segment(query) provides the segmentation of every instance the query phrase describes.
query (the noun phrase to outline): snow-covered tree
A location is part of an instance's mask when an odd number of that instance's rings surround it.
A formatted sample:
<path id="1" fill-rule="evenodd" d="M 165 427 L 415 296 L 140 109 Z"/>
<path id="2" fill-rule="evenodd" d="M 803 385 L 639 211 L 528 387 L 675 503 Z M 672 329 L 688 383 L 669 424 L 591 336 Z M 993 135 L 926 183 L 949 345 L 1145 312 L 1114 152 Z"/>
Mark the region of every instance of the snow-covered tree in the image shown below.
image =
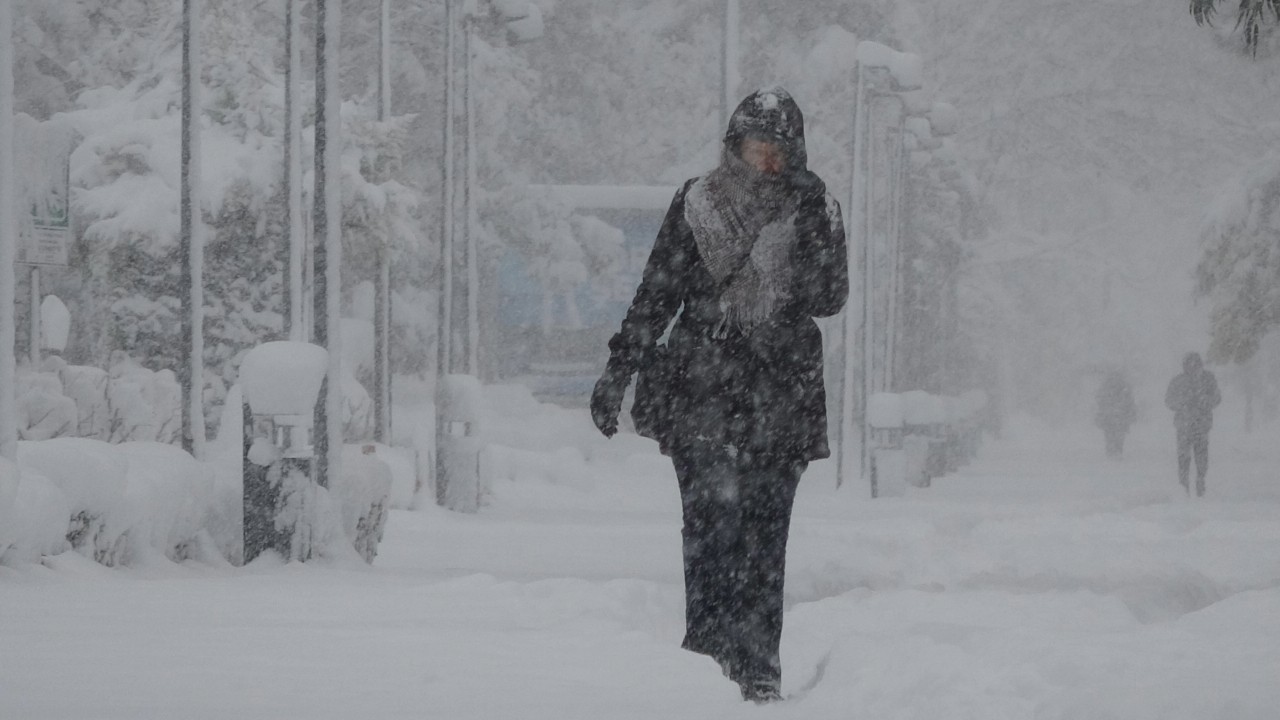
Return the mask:
<path id="1" fill-rule="evenodd" d="M 1280 3 L 1276 0 L 1240 0 L 1237 4 L 1235 30 L 1240 31 L 1245 49 L 1255 56 L 1264 37 L 1272 34 L 1272 30 L 1280 18 Z M 1190 0 L 1190 11 L 1198 25 L 1212 25 L 1217 12 L 1218 5 L 1223 4 L 1226 0 Z"/>
<path id="2" fill-rule="evenodd" d="M 1202 232 L 1203 255 L 1196 269 L 1197 290 L 1212 301 L 1211 321 L 1212 343 L 1210 349 L 1212 360 L 1246 362 L 1256 353 L 1263 339 L 1280 321 L 1280 155 L 1274 154 L 1223 190 L 1209 211 Z"/>

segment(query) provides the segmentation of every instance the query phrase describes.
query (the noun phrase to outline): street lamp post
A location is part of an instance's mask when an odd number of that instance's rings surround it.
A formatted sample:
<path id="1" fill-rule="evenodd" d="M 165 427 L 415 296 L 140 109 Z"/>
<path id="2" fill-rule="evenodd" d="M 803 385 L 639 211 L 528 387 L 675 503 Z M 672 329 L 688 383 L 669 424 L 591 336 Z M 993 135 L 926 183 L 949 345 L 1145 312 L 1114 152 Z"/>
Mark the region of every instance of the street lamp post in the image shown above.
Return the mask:
<path id="1" fill-rule="evenodd" d="M 342 393 L 340 349 L 341 233 L 342 214 L 339 163 L 341 144 L 340 94 L 337 82 L 338 52 L 340 45 L 340 2 L 336 0 L 315 0 L 316 18 L 316 72 L 313 224 L 315 241 L 314 260 L 315 343 L 328 350 L 328 367 L 315 412 L 315 480 L 322 487 L 328 487 L 331 474 L 340 472 L 342 441 Z"/>
<path id="2" fill-rule="evenodd" d="M 15 306 L 16 276 L 15 272 L 17 235 L 14 165 L 13 122 L 14 113 L 13 96 L 13 57 L 12 4 L 7 0 L 1 0 L 0 5 L 0 456 L 16 462 L 17 443 L 16 393 L 15 388 L 16 364 L 15 352 L 16 330 Z"/>
<path id="3" fill-rule="evenodd" d="M 377 249 L 377 275 L 375 281 L 374 333 L 375 337 L 374 368 L 374 384 L 375 420 L 374 437 L 376 441 L 389 444 L 391 440 L 391 410 L 390 325 L 391 299 L 390 295 L 391 229 L 389 225 L 384 225 L 384 234 Z M 385 123 L 390 117 L 390 0 L 381 0 L 379 29 L 378 120 Z"/>
<path id="4" fill-rule="evenodd" d="M 862 278 L 861 317 L 846 308 L 843 329 L 840 430 L 837 446 L 837 486 L 842 485 L 850 470 L 851 455 L 849 448 L 855 423 L 859 426 L 861 477 L 869 477 L 869 453 L 870 429 L 866 421 L 865 404 L 873 389 L 876 360 L 874 328 L 877 278 L 872 215 L 872 124 L 871 99 L 873 95 L 912 90 L 920 87 L 921 64 L 917 56 L 899 52 L 875 42 L 861 41 L 856 50 L 853 150 L 849 208 L 848 239 L 851 246 L 857 239 L 862 241 L 861 253 L 849 253 L 848 275 Z M 861 379 L 855 378 L 854 357 L 861 355 Z M 861 394 L 855 399 L 855 387 L 861 384 Z"/>
<path id="5" fill-rule="evenodd" d="M 182 56 L 181 161 L 180 225 L 181 285 L 184 291 L 181 298 L 182 350 L 185 360 L 179 368 L 183 403 L 182 441 L 184 448 L 198 459 L 203 459 L 205 436 L 202 396 L 203 384 L 203 243 L 200 200 L 200 68 L 199 47 L 201 0 L 183 0 Z"/>
<path id="6" fill-rule="evenodd" d="M 308 335 L 304 320 L 304 280 L 305 246 L 302 209 L 301 145 L 300 66 L 300 11 L 298 0 L 285 0 L 285 105 L 283 193 L 286 201 L 285 218 L 286 261 L 284 274 L 285 336 L 292 341 L 305 341 Z"/>
<path id="7" fill-rule="evenodd" d="M 479 260 L 476 210 L 477 166 L 473 56 L 475 33 L 482 27 L 505 27 L 513 42 L 528 42 L 541 36 L 543 27 L 539 8 L 529 0 L 467 0 L 461 8 L 463 27 L 463 99 L 465 119 L 464 135 L 463 212 L 465 236 L 465 346 L 460 358 L 465 374 L 454 374 L 454 268 L 456 249 L 454 146 L 455 142 L 455 9 L 452 0 L 445 0 L 446 32 L 444 147 L 444 205 L 442 213 L 441 283 L 438 336 L 438 354 L 435 393 L 436 436 L 435 461 L 437 502 L 456 509 L 474 510 L 477 451 L 475 409 L 478 405 L 479 379 Z"/>

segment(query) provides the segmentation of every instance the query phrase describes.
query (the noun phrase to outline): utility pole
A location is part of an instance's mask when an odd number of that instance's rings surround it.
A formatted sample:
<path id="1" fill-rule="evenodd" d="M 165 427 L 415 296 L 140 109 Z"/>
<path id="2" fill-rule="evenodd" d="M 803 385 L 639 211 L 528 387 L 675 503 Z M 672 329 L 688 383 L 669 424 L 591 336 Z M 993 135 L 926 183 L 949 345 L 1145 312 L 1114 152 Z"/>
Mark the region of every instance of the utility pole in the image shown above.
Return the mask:
<path id="1" fill-rule="evenodd" d="M 200 195 L 200 64 L 199 45 L 201 0 L 183 0 L 183 34 L 181 148 L 180 250 L 181 262 L 181 286 L 185 290 L 181 298 L 183 352 L 186 356 L 179 370 L 183 401 L 183 420 L 182 437 L 183 447 L 199 460 L 204 456 L 205 432 L 202 397 L 203 381 L 203 243 Z"/>
<path id="2" fill-rule="evenodd" d="M 391 309 L 390 284 L 391 226 L 384 222 L 384 233 L 377 251 L 378 266 L 375 284 L 375 302 L 374 319 L 375 341 L 374 364 L 375 440 L 388 445 L 391 441 L 390 313 Z M 390 120 L 390 0 L 381 0 L 379 46 L 378 121 L 383 122 Z"/>
<path id="3" fill-rule="evenodd" d="M 454 131 L 455 99 L 455 37 L 454 0 L 444 0 L 445 16 L 445 56 L 443 140 L 444 161 L 442 170 L 443 206 L 441 216 L 441 253 L 440 260 L 441 282 L 438 302 L 437 357 L 437 388 L 442 377 L 452 372 L 453 257 L 455 233 L 455 135 Z"/>
<path id="4" fill-rule="evenodd" d="M 315 189 L 313 194 L 315 315 L 315 343 L 328 350 L 328 369 L 317 405 L 315 422 L 316 482 L 322 487 L 328 487 L 332 473 L 340 472 L 342 443 L 342 399 L 340 331 L 341 257 L 341 225 L 342 217 L 339 157 L 341 146 L 340 94 L 337 83 L 338 49 L 340 45 L 340 0 L 315 0 L 316 23 Z"/>
<path id="5" fill-rule="evenodd" d="M 465 265 L 466 269 L 465 295 L 466 299 L 466 352 L 464 360 L 466 374 L 479 378 L 479 340 L 478 297 L 479 293 L 478 226 L 476 209 L 477 181 L 477 155 L 476 150 L 473 54 L 474 50 L 475 18 L 469 14 L 464 17 L 464 88 L 465 140 L 464 219 L 466 231 Z"/>
<path id="6" fill-rule="evenodd" d="M 12 13 L 12 0 L 0 0 L 0 456 L 16 462 L 17 446 L 16 396 L 15 386 L 16 372 L 15 344 L 16 336 L 15 296 L 16 288 L 15 268 L 17 236 L 13 130 L 14 106 L 13 99 L 14 81 Z"/>
<path id="7" fill-rule="evenodd" d="M 292 341 L 306 341 L 308 333 L 303 319 L 304 297 L 305 232 L 302 210 L 301 148 L 300 64 L 300 11 L 299 0 L 285 0 L 286 6 L 285 52 L 286 56 L 285 85 L 284 170 L 283 176 L 286 205 L 285 234 L 287 245 L 287 257 L 284 269 L 285 336 Z"/>

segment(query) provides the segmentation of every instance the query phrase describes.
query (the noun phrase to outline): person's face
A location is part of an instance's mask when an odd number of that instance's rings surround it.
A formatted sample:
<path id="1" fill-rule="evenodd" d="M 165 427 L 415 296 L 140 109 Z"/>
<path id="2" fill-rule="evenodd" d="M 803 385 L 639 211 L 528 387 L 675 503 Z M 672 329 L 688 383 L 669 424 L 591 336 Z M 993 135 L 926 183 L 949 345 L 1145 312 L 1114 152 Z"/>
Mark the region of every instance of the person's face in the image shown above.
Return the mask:
<path id="1" fill-rule="evenodd" d="M 781 147 L 771 142 L 752 138 L 744 138 L 740 147 L 740 156 L 743 161 L 761 173 L 772 175 L 781 174 L 785 166 L 785 158 Z"/>

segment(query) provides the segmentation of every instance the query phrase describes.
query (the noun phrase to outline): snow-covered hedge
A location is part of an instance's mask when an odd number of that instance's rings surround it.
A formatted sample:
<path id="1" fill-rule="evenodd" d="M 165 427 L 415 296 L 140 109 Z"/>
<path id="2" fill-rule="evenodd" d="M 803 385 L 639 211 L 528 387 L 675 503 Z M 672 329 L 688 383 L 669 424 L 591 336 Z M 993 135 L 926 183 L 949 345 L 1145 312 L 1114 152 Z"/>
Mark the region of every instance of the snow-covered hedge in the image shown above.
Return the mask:
<path id="1" fill-rule="evenodd" d="M 107 566 L 125 565 L 159 554 L 175 562 L 191 558 L 239 563 L 243 556 L 243 493 L 239 468 L 222 455 L 201 463 L 176 446 L 154 442 L 111 443 L 86 438 L 57 438 L 48 440 L 19 442 L 17 465 L 0 457 L 0 563 L 13 565 L 40 561 L 42 557 L 72 550 Z M 359 445 L 346 448 L 342 470 L 330 491 L 313 486 L 304 489 L 301 505 L 311 532 L 310 557 L 359 557 L 372 562 L 382 536 L 394 484 L 392 468 L 373 454 L 364 456 Z"/>
<path id="2" fill-rule="evenodd" d="M 181 425 L 181 391 L 174 374 L 171 370 L 150 371 L 121 353 L 108 371 L 92 367 L 68 365 L 61 357 L 48 357 L 37 370 L 22 369 L 18 376 L 19 436 L 25 440 L 44 440 L 62 437 L 76 437 L 121 442 L 149 441 L 172 443 L 177 441 Z"/>

